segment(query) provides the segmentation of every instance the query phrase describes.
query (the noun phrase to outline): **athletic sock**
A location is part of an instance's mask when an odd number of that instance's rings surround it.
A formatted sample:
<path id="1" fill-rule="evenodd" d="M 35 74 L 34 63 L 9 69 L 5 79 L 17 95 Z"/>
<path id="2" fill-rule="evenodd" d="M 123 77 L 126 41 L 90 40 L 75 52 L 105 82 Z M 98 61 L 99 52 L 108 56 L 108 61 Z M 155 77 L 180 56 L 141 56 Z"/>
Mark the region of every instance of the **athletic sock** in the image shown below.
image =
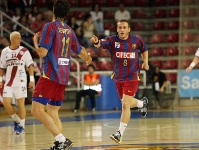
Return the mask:
<path id="1" fill-rule="evenodd" d="M 16 113 L 10 116 L 14 119 L 15 122 L 20 122 L 20 119 Z"/>
<path id="2" fill-rule="evenodd" d="M 59 135 L 55 136 L 55 140 L 61 142 L 65 142 L 66 140 L 66 138 L 61 134 L 57 134 Z"/>
<path id="3" fill-rule="evenodd" d="M 24 129 L 25 127 L 25 119 L 20 119 L 20 127 L 21 125 Z"/>
<path id="4" fill-rule="evenodd" d="M 123 134 L 127 126 L 127 124 L 120 122 L 119 130 L 117 131 L 120 131 L 121 136 L 123 136 Z"/>
<path id="5" fill-rule="evenodd" d="M 137 106 L 138 108 L 142 108 L 143 106 L 143 101 L 139 100 L 136 101 L 138 101 Z"/>

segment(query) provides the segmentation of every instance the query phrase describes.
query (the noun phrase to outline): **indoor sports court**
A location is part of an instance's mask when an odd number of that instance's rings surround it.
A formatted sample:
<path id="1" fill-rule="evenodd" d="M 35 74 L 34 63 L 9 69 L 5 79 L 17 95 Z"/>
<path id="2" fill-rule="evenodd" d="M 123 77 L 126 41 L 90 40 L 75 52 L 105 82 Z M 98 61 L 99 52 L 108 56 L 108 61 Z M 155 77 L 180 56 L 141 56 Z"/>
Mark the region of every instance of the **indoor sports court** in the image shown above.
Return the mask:
<path id="1" fill-rule="evenodd" d="M 149 111 L 147 118 L 140 118 L 140 113 L 134 110 L 132 114 L 130 122 L 124 134 L 122 144 L 117 144 L 109 138 L 109 135 L 115 132 L 118 127 L 121 111 L 107 111 L 85 112 L 79 112 L 75 114 L 67 111 L 63 111 L 60 113 L 61 119 L 63 123 L 64 135 L 72 140 L 74 144 L 71 150 L 89 150 L 93 149 L 102 150 L 122 150 L 126 149 L 133 150 L 188 150 L 186 149 L 195 150 L 199 150 L 198 133 L 199 124 L 199 111 L 197 110 L 173 110 Z M 16 135 L 12 133 L 13 121 L 9 119 L 6 114 L 0 117 L 0 138 L 1 140 L 0 149 L 5 150 L 48 150 L 52 144 L 54 139 L 52 136 L 40 122 L 35 119 L 29 114 L 26 121 L 26 133 L 22 135 Z"/>

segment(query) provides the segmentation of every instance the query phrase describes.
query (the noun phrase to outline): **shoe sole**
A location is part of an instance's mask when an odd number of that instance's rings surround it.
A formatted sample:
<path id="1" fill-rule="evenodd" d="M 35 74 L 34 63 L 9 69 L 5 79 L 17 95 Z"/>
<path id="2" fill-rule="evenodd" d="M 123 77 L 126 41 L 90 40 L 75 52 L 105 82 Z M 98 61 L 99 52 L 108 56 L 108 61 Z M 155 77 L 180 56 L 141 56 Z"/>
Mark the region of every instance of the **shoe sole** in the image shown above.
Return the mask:
<path id="1" fill-rule="evenodd" d="M 110 138 L 114 141 L 119 144 L 121 144 L 121 140 L 119 141 L 116 139 L 111 135 L 110 134 Z"/>
<path id="2" fill-rule="evenodd" d="M 73 143 L 72 143 L 65 149 L 70 149 L 73 145 Z"/>
<path id="3" fill-rule="evenodd" d="M 145 97 L 147 105 L 146 108 L 146 112 L 145 116 L 141 116 L 141 118 L 145 118 L 147 116 L 147 112 L 148 100 L 145 96 L 144 99 Z"/>

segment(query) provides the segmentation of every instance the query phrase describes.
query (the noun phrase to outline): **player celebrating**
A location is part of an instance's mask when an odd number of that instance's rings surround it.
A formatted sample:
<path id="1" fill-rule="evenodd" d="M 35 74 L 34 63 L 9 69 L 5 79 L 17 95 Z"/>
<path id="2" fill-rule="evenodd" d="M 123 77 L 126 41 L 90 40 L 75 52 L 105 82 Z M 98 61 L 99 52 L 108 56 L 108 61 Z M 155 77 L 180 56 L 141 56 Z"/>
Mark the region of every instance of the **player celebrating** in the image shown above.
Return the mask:
<path id="1" fill-rule="evenodd" d="M 147 48 L 145 44 L 141 38 L 134 35 L 129 34 L 130 32 L 130 26 L 128 21 L 123 19 L 123 20 L 118 21 L 117 25 L 117 29 L 118 35 L 111 36 L 104 39 L 98 40 L 98 38 L 94 35 L 90 40 L 97 48 L 101 47 L 105 49 L 108 49 L 110 53 L 114 71 L 112 77 L 114 77 L 116 84 L 118 94 L 122 102 L 122 112 L 120 121 L 120 125 L 118 131 L 114 134 L 110 135 L 111 139 L 118 143 L 121 143 L 123 134 L 126 127 L 130 119 L 130 108 L 137 107 L 141 110 L 141 117 L 146 117 L 147 111 L 147 107 L 148 99 L 144 97 L 141 101 L 134 98 L 135 94 L 138 89 L 139 80 L 140 76 L 139 59 L 139 55 L 140 53 L 144 61 L 142 67 L 147 70 L 149 69 L 148 60 L 148 52 Z"/>
<path id="2" fill-rule="evenodd" d="M 195 56 L 192 62 L 189 67 L 186 68 L 186 72 L 189 73 L 195 66 L 199 61 L 199 47 L 195 54 Z"/>
<path id="3" fill-rule="evenodd" d="M 0 75 L 0 86 L 2 89 L 3 83 L 3 77 L 5 69 L 6 69 L 6 81 L 4 85 L 3 94 L 3 104 L 5 108 L 8 113 L 14 120 L 14 127 L 13 131 L 17 133 L 18 134 L 20 134 L 24 132 L 25 124 L 26 110 L 24 105 L 25 99 L 27 96 L 27 91 L 26 87 L 27 83 L 27 78 L 26 73 L 25 66 L 28 67 L 28 71 L 30 76 L 29 88 L 32 88 L 34 84 L 33 67 L 33 61 L 31 56 L 28 50 L 20 45 L 21 41 L 21 36 L 19 32 L 15 31 L 10 34 L 10 37 L 11 45 L 3 49 L 2 53 L 1 54 Z M 19 117 L 16 113 L 12 105 L 11 104 L 13 96 L 17 99 L 19 111 Z"/>
<path id="4" fill-rule="evenodd" d="M 43 71 L 42 75 L 36 85 L 33 95 L 32 109 L 31 111 L 34 116 L 43 123 L 48 130 L 52 133 L 55 138 L 54 146 L 50 149 L 55 150 L 63 150 L 67 149 L 71 147 L 73 143 L 62 134 L 62 124 L 58 115 L 59 110 L 64 98 L 64 92 L 68 81 L 70 70 L 70 58 L 71 50 L 75 53 L 81 58 L 88 64 L 90 64 L 92 60 L 90 56 L 87 52 L 85 48 L 80 45 L 74 32 L 64 21 L 70 9 L 70 3 L 66 0 L 57 0 L 53 7 L 54 18 L 53 22 L 47 23 L 44 27 L 41 33 L 36 33 L 34 37 L 34 43 L 35 49 L 39 56 L 43 58 Z M 47 104 L 47 112 L 44 110 Z"/>

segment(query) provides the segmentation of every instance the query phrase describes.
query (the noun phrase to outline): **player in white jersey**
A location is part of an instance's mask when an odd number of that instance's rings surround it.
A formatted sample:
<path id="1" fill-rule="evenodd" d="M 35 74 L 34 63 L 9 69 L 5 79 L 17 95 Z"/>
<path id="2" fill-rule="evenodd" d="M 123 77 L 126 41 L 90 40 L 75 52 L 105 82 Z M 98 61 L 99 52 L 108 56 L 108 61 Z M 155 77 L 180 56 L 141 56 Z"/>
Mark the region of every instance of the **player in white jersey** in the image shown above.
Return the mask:
<path id="1" fill-rule="evenodd" d="M 25 123 L 26 111 L 24 104 L 25 98 L 26 96 L 27 98 L 27 79 L 25 67 L 28 67 L 28 71 L 30 76 L 30 81 L 28 87 L 32 88 L 34 84 L 33 67 L 33 61 L 29 51 L 25 48 L 21 46 L 20 47 L 21 40 L 21 36 L 19 32 L 13 31 L 10 35 L 10 37 L 11 45 L 3 49 L 1 54 L 0 73 L 0 88 L 2 87 L 3 83 L 2 84 L 3 76 L 6 69 L 6 77 L 3 92 L 3 104 L 7 112 L 14 120 L 14 127 L 13 131 L 17 133 L 15 134 L 20 134 L 24 132 Z M 17 99 L 18 104 L 19 114 L 17 115 L 12 105 L 11 106 L 12 99 L 13 97 Z"/>
<path id="2" fill-rule="evenodd" d="M 199 47 L 195 54 L 195 56 L 192 62 L 189 67 L 186 68 L 186 72 L 189 73 L 199 61 Z"/>

